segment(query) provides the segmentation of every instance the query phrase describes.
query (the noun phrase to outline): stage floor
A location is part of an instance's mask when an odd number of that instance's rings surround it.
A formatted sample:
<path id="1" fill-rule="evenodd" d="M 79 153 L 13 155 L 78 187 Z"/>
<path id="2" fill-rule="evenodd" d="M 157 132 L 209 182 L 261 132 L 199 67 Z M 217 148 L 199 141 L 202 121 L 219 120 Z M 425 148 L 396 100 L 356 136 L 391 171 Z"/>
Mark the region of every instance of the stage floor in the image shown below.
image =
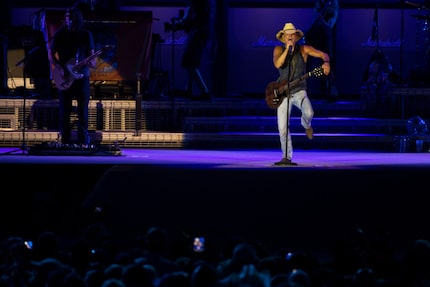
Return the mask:
<path id="1" fill-rule="evenodd" d="M 258 150 L 253 149 L 235 150 L 198 150 L 176 149 L 121 149 L 121 155 L 72 155 L 32 155 L 19 148 L 0 148 L 0 164 L 102 164 L 106 165 L 129 164 L 142 164 L 166 166 L 184 166 L 198 168 L 221 169 L 248 168 L 291 168 L 298 169 L 309 168 L 338 169 L 390 167 L 419 167 L 423 168 L 430 167 L 430 153 L 427 151 L 419 153 L 408 152 L 404 153 L 390 152 L 331 150 L 295 150 L 293 160 L 299 165 L 283 167 L 274 166 L 273 163 L 280 160 L 282 156 L 279 150 Z"/>
<path id="2" fill-rule="evenodd" d="M 205 235 L 217 250 L 232 237 L 263 243 L 274 249 L 306 250 L 327 258 L 335 244 L 354 235 L 357 230 L 363 230 L 371 237 L 386 237 L 398 247 L 418 238 L 430 238 L 428 226 L 430 196 L 428 192 L 430 165 L 430 153 L 399 153 L 364 151 L 295 150 L 294 157 L 297 166 L 278 167 L 272 165 L 281 158 L 280 150 L 197 150 L 175 149 L 121 149 L 121 155 L 109 156 L 51 156 L 29 155 L 19 149 L 1 148 L 0 164 L 4 186 L 1 196 L 0 216 L 10 219 L 0 222 L 3 233 L 22 234 L 31 237 L 45 229 L 55 230 L 70 239 L 81 232 L 83 227 L 93 222 L 101 222 L 107 226 L 118 244 L 126 246 L 151 226 L 158 225 L 166 227 L 175 234 Z"/>

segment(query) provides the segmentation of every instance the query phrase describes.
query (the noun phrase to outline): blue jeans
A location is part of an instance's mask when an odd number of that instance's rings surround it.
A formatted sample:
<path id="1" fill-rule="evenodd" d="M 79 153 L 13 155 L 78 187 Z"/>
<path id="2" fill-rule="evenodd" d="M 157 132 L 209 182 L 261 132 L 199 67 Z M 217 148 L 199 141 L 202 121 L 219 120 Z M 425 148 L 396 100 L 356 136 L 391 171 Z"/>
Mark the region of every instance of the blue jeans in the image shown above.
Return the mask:
<path id="1" fill-rule="evenodd" d="M 297 107 L 301 112 L 301 125 L 306 129 L 310 128 L 314 113 L 312 105 L 307 95 L 306 90 L 301 90 L 291 95 L 290 94 L 290 98 L 285 98 L 281 104 L 277 109 L 277 122 L 279 135 L 280 139 L 281 149 L 283 157 L 291 160 L 293 155 L 293 147 L 290 132 L 290 118 L 292 107 L 293 106 Z"/>

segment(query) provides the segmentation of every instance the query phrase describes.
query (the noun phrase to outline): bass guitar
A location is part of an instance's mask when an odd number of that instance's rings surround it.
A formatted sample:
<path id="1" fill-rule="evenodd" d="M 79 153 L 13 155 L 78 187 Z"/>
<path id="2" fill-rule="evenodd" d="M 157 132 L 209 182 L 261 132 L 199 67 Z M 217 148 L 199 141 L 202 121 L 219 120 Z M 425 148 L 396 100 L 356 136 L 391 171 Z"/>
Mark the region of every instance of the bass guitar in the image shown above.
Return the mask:
<path id="1" fill-rule="evenodd" d="M 286 79 L 280 82 L 270 82 L 267 86 L 265 92 L 265 100 L 269 108 L 275 109 L 282 103 L 283 99 L 287 96 L 287 92 L 301 81 L 309 77 L 314 76 L 319 77 L 324 75 L 323 68 L 320 66 L 294 80 L 288 83 Z"/>
<path id="2" fill-rule="evenodd" d="M 82 68 L 87 65 L 87 63 L 100 55 L 106 51 L 114 49 L 114 45 L 105 45 L 104 47 L 98 50 L 93 54 L 77 63 L 75 61 L 72 57 L 64 66 L 67 71 L 66 76 L 63 78 L 59 69 L 54 66 L 52 70 L 52 78 L 56 86 L 60 90 L 67 90 L 73 83 L 76 80 L 83 78 L 84 75 L 78 72 Z"/>

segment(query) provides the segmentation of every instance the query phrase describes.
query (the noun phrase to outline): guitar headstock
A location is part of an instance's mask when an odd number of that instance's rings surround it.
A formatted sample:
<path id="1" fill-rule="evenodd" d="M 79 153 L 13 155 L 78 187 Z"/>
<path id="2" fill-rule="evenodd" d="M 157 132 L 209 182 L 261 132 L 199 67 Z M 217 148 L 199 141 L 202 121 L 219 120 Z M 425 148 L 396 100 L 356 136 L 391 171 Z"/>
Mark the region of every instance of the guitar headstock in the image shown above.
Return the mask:
<path id="1" fill-rule="evenodd" d="M 324 75 L 324 71 L 322 67 L 323 66 L 318 66 L 320 67 L 317 67 L 311 71 L 311 75 L 316 76 L 314 77 L 319 77 Z"/>

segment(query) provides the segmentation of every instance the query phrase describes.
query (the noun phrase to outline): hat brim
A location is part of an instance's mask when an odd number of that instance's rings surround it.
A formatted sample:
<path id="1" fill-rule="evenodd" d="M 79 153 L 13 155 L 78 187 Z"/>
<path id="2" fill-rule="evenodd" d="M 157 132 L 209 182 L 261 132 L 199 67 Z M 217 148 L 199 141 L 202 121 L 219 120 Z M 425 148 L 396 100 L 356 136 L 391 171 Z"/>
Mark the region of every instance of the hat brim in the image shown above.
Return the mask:
<path id="1" fill-rule="evenodd" d="M 285 32 L 285 30 L 281 30 L 276 34 L 276 38 L 283 43 L 285 43 L 285 41 L 283 39 L 283 35 Z M 291 34 L 297 34 L 298 36 L 298 40 L 300 40 L 304 35 L 303 31 L 299 30 L 301 29 L 295 29 L 297 30 L 293 33 Z"/>

